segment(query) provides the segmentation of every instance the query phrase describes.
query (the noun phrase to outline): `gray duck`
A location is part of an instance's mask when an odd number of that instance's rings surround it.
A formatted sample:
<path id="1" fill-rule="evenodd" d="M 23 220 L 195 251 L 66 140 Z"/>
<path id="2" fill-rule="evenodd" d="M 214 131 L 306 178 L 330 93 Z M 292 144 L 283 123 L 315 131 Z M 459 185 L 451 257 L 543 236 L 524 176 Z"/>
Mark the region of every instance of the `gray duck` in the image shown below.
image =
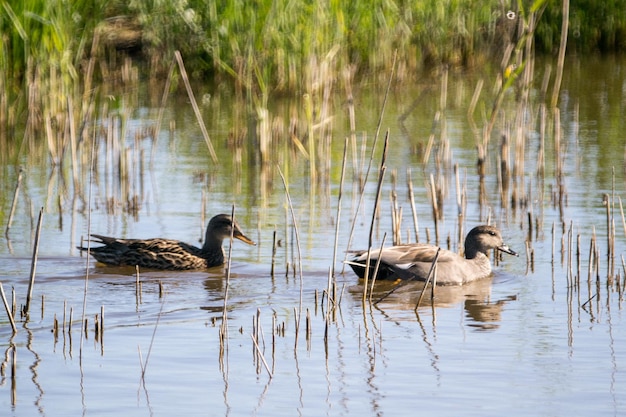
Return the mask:
<path id="1" fill-rule="evenodd" d="M 222 265 L 225 257 L 222 245 L 224 239 L 230 238 L 232 230 L 233 237 L 251 245 L 256 245 L 251 239 L 244 235 L 236 221 L 226 214 L 220 214 L 215 216 L 210 220 L 206 230 L 205 240 L 202 249 L 180 241 L 160 238 L 144 239 L 124 239 L 92 234 L 91 237 L 95 238 L 94 242 L 101 243 L 105 246 L 90 248 L 89 253 L 98 261 L 107 265 L 120 266 L 138 266 L 146 268 L 164 270 L 189 270 L 200 269 Z M 78 250 L 87 251 L 86 247 L 79 246 Z"/>
<path id="2" fill-rule="evenodd" d="M 437 285 L 460 285 L 488 277 L 491 273 L 491 263 L 488 256 L 489 250 L 494 249 L 511 255 L 518 256 L 516 252 L 510 249 L 504 242 L 499 230 L 492 226 L 482 225 L 476 227 L 469 232 L 465 240 L 465 257 L 446 249 L 441 249 L 434 245 L 426 244 L 407 244 L 384 248 L 380 254 L 380 262 L 377 279 L 383 279 L 426 280 L 435 256 L 439 249 L 439 257 L 437 263 Z M 365 264 L 367 257 L 367 251 L 356 251 L 353 259 L 348 262 L 356 274 L 362 279 L 365 274 Z M 380 251 L 374 248 L 370 251 L 370 274 L 373 274 Z"/>

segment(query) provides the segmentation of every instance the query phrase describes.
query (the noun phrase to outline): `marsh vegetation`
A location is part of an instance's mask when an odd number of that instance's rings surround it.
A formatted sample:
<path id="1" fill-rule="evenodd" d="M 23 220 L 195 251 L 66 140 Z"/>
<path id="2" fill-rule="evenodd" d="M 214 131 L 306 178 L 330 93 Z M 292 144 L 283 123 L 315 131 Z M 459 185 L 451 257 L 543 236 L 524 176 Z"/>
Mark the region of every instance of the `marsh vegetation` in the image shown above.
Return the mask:
<path id="1" fill-rule="evenodd" d="M 626 341 L 621 311 L 626 283 L 624 193 L 624 58 L 614 55 L 577 57 L 573 52 L 595 48 L 581 26 L 568 58 L 564 42 L 582 16 L 571 10 L 571 24 L 562 26 L 553 1 L 537 1 L 522 9 L 506 10 L 489 2 L 380 3 L 370 8 L 360 4 L 282 2 L 164 2 L 97 5 L 74 1 L 60 14 L 55 2 L 2 2 L 3 53 L 0 57 L 0 208 L 4 234 L 0 251 L 0 275 L 7 313 L 0 316 L 0 345 L 5 354 L 0 369 L 0 407 L 14 414 L 170 414 L 210 409 L 219 414 L 391 414 L 418 407 L 445 415 L 458 415 L 458 407 L 485 415 L 516 411 L 555 415 L 592 412 L 621 413 L 625 379 L 617 372 L 626 359 L 618 347 Z M 494 259 L 496 272 L 491 278 L 460 288 L 433 288 L 417 283 L 359 281 L 343 262 L 349 250 L 410 242 L 431 242 L 459 252 L 466 232 L 480 223 L 497 224 L 520 259 Z M 75 250 L 90 233 L 143 238 L 160 236 L 198 243 L 212 214 L 231 211 L 257 247 L 226 246 L 227 267 L 191 272 L 168 272 L 98 266 Z M 599 24 L 603 49 L 619 48 L 619 40 Z"/>

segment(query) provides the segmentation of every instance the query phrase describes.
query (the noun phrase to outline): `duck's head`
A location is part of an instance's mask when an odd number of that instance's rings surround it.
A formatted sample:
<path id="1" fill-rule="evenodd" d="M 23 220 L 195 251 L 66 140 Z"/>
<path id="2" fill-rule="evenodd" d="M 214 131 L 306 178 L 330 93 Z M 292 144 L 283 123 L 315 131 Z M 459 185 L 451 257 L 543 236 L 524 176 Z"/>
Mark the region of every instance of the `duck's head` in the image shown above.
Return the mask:
<path id="1" fill-rule="evenodd" d="M 220 242 L 231 237 L 231 233 L 233 237 L 251 245 L 256 245 L 256 243 L 246 236 L 242 231 L 237 222 L 232 219 L 230 215 L 224 214 L 220 214 L 213 217 L 210 221 L 207 228 L 205 242 L 219 240 Z"/>
<path id="2" fill-rule="evenodd" d="M 486 255 L 489 250 L 494 249 L 515 256 L 519 256 L 516 252 L 510 249 L 505 243 L 499 230 L 492 226 L 482 225 L 474 228 L 467 235 L 465 242 L 465 254 L 466 258 L 471 259 L 475 257 L 478 252 L 482 253 Z"/>

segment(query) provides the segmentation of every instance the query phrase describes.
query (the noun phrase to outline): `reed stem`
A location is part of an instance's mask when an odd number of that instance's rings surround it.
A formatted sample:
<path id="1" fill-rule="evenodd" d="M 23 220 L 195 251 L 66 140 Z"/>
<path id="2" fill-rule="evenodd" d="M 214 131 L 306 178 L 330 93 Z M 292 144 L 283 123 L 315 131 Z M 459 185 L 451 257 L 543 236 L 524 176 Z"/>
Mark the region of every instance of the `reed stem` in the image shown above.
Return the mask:
<path id="1" fill-rule="evenodd" d="M 2 298 L 3 303 L 10 323 L 12 328 L 13 333 L 14 335 L 17 331 L 16 325 L 12 314 L 11 309 L 5 295 L 5 293 L 1 281 L 0 284 L 0 295 Z"/>
<path id="2" fill-rule="evenodd" d="M 212 160 L 216 164 L 219 162 L 213 146 L 201 113 L 190 84 L 189 80 L 182 58 L 180 51 L 175 51 L 175 55 L 183 81 L 185 85 L 190 101 L 204 138 Z"/>
<path id="3" fill-rule="evenodd" d="M 27 315 L 29 314 L 34 284 L 37 261 L 39 248 L 39 241 L 41 229 L 43 214 L 43 206 L 40 210 L 35 235 L 34 247 L 33 252 L 31 264 L 30 278 L 27 297 L 26 302 L 24 309 L 24 314 Z"/>

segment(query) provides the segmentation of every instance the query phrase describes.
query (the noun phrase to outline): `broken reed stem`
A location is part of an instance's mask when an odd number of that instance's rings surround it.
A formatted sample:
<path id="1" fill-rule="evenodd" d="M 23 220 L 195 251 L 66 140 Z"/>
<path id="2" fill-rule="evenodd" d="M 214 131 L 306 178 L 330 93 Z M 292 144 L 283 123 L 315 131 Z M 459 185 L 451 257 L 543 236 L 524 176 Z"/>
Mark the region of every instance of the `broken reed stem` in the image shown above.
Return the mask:
<path id="1" fill-rule="evenodd" d="M 9 320 L 12 328 L 14 335 L 17 331 L 16 325 L 8 302 L 6 298 L 4 290 L 1 281 L 0 283 L 0 295 L 2 298 L 3 303 Z"/>
<path id="2" fill-rule="evenodd" d="M 386 162 L 389 134 L 389 129 L 386 133 L 384 142 L 377 188 L 369 231 L 368 244 L 368 250 L 366 258 L 364 281 L 364 287 L 362 301 L 365 302 L 367 298 L 367 293 L 369 274 L 371 251 L 373 244 L 373 240 L 374 226 L 379 205 L 383 182 L 386 169 Z"/>
<path id="3" fill-rule="evenodd" d="M 255 347 L 256 351 L 262 362 L 271 380 L 272 377 L 273 379 L 273 374 L 266 360 L 265 359 L 263 354 L 253 334 L 250 334 L 251 338 Z"/>
<path id="4" fill-rule="evenodd" d="M 300 282 L 299 307 L 296 316 L 296 329 L 295 346 L 297 346 L 299 329 L 303 303 L 303 282 L 302 259 L 300 241 L 299 233 L 295 214 L 292 202 L 286 180 L 279 165 L 277 167 L 284 186 L 289 209 L 294 227 L 296 245 L 298 253 L 298 270 Z"/>
<path id="5" fill-rule="evenodd" d="M 41 229 L 43 214 L 43 207 L 41 207 L 40 210 L 36 229 L 34 245 L 32 258 L 31 265 L 30 278 L 26 302 L 24 309 L 24 314 L 28 315 L 30 310 L 30 306 L 34 284 L 36 268 L 39 246 L 39 241 Z"/>
<path id="6" fill-rule="evenodd" d="M 203 119 L 190 84 L 180 51 L 175 51 L 175 55 L 180 71 L 184 83 L 193 109 L 209 151 L 212 161 L 216 164 L 219 162 Z"/>
<path id="7" fill-rule="evenodd" d="M 17 180 L 11 207 L 7 224 L 5 231 L 5 236 L 8 241 L 8 236 L 12 223 L 16 208 L 20 189 L 24 170 L 22 167 L 20 167 Z"/>

